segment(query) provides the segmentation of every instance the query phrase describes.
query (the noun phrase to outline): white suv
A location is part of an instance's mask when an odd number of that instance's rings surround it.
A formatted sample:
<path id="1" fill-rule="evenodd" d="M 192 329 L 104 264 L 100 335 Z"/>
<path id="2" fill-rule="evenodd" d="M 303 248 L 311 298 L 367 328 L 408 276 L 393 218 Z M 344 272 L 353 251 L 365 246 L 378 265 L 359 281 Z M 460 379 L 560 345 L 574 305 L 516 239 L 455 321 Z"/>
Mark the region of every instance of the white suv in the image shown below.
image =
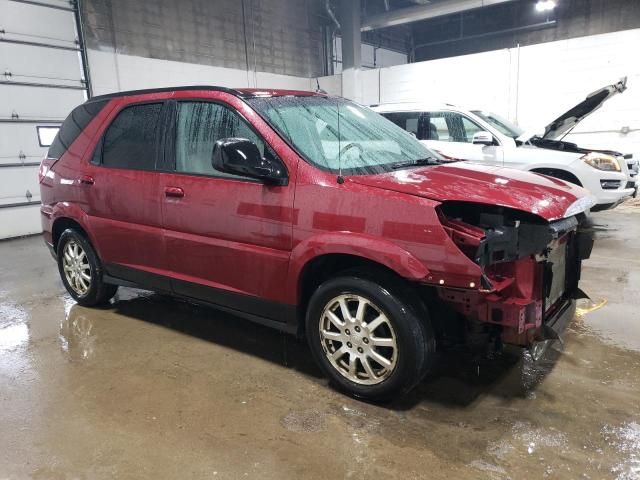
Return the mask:
<path id="1" fill-rule="evenodd" d="M 579 147 L 575 144 L 561 140 L 576 124 L 598 108 L 610 97 L 626 89 L 626 78 L 615 84 L 601 89 L 591 94 L 582 102 L 549 124 L 541 136 L 527 134 L 518 127 L 497 115 L 483 110 L 464 109 L 449 105 L 434 107 L 422 102 L 389 104 L 371 107 L 376 111 L 414 135 L 431 149 L 451 160 L 467 160 L 482 164 L 515 168 L 552 176 L 585 187 L 597 198 L 597 204 L 591 209 L 595 211 L 612 208 L 637 192 L 637 161 L 616 152 L 601 150 L 596 151 Z"/>

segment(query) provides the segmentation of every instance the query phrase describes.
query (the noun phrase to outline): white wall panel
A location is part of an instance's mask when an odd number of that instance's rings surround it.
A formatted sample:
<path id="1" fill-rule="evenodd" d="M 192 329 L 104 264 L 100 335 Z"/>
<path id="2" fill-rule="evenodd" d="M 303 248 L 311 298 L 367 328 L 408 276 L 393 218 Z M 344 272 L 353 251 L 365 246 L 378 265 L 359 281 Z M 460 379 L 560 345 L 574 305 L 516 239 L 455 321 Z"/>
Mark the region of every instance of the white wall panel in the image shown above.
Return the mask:
<path id="1" fill-rule="evenodd" d="M 59 87 L 82 87 L 83 73 L 81 59 L 77 50 L 75 17 L 68 0 L 45 0 L 32 3 L 0 0 L 0 28 L 4 31 L 1 38 L 25 43 L 21 44 L 5 42 L 0 43 L 0 73 L 4 82 L 15 82 L 14 86 L 7 83 L 0 84 L 0 144 L 0 238 L 40 232 L 39 206 L 17 206 L 13 205 L 39 201 L 38 167 L 33 165 L 7 166 L 13 164 L 26 164 L 39 162 L 47 149 L 38 145 L 36 125 L 28 120 L 63 120 L 73 108 L 85 100 L 84 89 L 72 89 Z M 39 3 L 63 8 L 50 8 Z"/>
<path id="2" fill-rule="evenodd" d="M 256 72 L 256 88 L 274 88 L 298 90 L 309 90 L 309 79 L 305 77 L 299 77 L 275 74 L 266 72 Z"/>
<path id="3" fill-rule="evenodd" d="M 81 90 L 62 89 L 14 85 L 0 85 L 0 118 L 10 118 L 13 112 L 17 113 L 20 118 L 57 119 L 64 119 L 73 108 L 85 100 L 85 92 Z"/>
<path id="4" fill-rule="evenodd" d="M 36 234 L 41 232 L 40 205 L 31 205 L 29 206 L 24 206 L 8 209 L 0 209 L 0 224 L 2 227 L 0 230 L 0 239 L 9 238 L 25 235 Z"/>
<path id="5" fill-rule="evenodd" d="M 356 99 L 359 103 L 366 104 L 371 104 L 380 103 L 381 97 L 380 84 L 382 72 L 386 70 L 383 69 L 375 69 L 371 70 L 364 70 L 359 73 L 359 95 Z"/>
<path id="6" fill-rule="evenodd" d="M 334 75 L 315 78 L 308 79 L 309 85 L 307 90 L 315 91 L 319 85 L 321 89 L 328 93 L 328 94 L 342 96 L 342 78 L 341 74 L 337 74 L 339 75 Z"/>
<path id="7" fill-rule="evenodd" d="M 0 0 L 0 27 L 5 30 L 4 38 L 11 39 L 36 42 L 71 47 L 76 47 L 75 41 L 76 37 L 74 14 L 70 11 L 48 8 L 26 3 L 14 2 L 7 0 Z M 71 6 L 67 3 L 66 7 Z"/>
<path id="8" fill-rule="evenodd" d="M 38 166 L 29 166 L 27 167 L 3 167 L 0 171 L 0 175 L 2 175 L 3 188 L 0 197 L 0 205 L 24 202 L 28 200 L 26 194 L 27 190 L 31 193 L 33 201 L 39 201 L 40 197 L 40 193 L 38 179 Z"/>
<path id="9" fill-rule="evenodd" d="M 508 109 L 509 69 L 509 50 L 502 50 L 490 52 L 403 65 L 382 69 L 381 76 L 380 103 L 422 100 L 438 103 L 453 103 L 483 107 L 492 106 L 502 111 Z"/>
<path id="10" fill-rule="evenodd" d="M 95 95 L 125 90 L 174 86 L 197 85 L 213 85 L 229 87 L 284 88 L 309 90 L 309 79 L 305 78 L 261 72 L 249 72 L 242 70 L 126 55 L 88 49 L 89 62 L 94 91 Z"/>
<path id="11" fill-rule="evenodd" d="M 37 134 L 37 124 L 27 123 L 4 123 L 0 125 L 0 164 L 15 163 L 20 161 L 19 156 L 21 151 L 27 157 L 23 160 L 26 162 L 40 161 L 46 152 L 47 148 L 41 147 L 39 145 Z M 44 126 L 56 126 L 49 124 L 41 124 Z M 1 176 L 3 171 L 0 171 Z"/>
<path id="12" fill-rule="evenodd" d="M 43 83 L 61 85 L 81 86 L 81 61 L 79 57 L 79 52 L 66 50 L 7 43 L 0 43 L 0 73 L 11 72 L 11 81 L 22 82 Z"/>
<path id="13" fill-rule="evenodd" d="M 363 71 L 348 79 L 333 77 L 342 82 L 342 92 L 353 92 L 352 99 L 369 104 L 424 100 L 434 104 L 448 103 L 477 108 L 485 108 L 512 119 L 525 129 L 543 129 L 545 125 L 583 99 L 592 91 L 615 82 L 623 76 L 628 76 L 628 91 L 607 102 L 600 110 L 580 124 L 566 139 L 587 147 L 615 149 L 640 156 L 640 57 L 638 53 L 640 42 L 640 28 L 535 45 Z M 358 85 L 350 91 L 344 88 L 345 81 L 354 82 Z M 334 83 L 325 77 L 321 80 L 326 84 Z M 630 129 L 629 133 L 621 133 L 623 127 Z"/>

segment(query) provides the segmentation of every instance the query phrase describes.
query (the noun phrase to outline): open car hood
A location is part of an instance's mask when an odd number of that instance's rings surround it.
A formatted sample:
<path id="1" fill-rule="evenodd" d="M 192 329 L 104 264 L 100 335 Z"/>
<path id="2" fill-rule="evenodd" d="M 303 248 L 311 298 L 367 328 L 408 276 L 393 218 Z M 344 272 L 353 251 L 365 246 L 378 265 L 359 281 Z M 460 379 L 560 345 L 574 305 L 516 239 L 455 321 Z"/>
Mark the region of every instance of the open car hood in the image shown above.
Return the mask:
<path id="1" fill-rule="evenodd" d="M 421 168 L 412 168 L 381 174 L 348 177 L 348 181 L 369 186 L 418 196 L 442 202 L 447 201 L 459 201 L 502 206 L 535 214 L 550 222 L 568 216 L 567 210 L 579 200 L 589 208 L 595 202 L 587 191 L 582 188 L 551 177 L 502 167 L 490 167 L 465 162 Z"/>
<path id="2" fill-rule="evenodd" d="M 616 83 L 600 89 L 590 94 L 582 101 L 547 125 L 541 138 L 551 140 L 555 140 L 563 136 L 576 126 L 579 122 L 598 109 L 611 97 L 626 90 L 627 77 L 624 77 Z M 525 142 L 533 136 L 532 132 L 527 132 L 518 138 L 518 140 Z"/>

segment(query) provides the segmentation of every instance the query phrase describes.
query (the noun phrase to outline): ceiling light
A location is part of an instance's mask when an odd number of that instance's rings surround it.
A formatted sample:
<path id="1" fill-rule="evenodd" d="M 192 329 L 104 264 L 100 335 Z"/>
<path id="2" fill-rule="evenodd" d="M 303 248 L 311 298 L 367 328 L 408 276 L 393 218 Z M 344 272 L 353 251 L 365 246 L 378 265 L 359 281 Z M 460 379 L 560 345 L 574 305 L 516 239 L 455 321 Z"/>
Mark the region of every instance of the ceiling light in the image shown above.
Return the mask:
<path id="1" fill-rule="evenodd" d="M 556 6 L 556 2 L 552 0 L 540 0 L 536 3 L 535 7 L 538 12 L 550 11 L 553 10 Z"/>

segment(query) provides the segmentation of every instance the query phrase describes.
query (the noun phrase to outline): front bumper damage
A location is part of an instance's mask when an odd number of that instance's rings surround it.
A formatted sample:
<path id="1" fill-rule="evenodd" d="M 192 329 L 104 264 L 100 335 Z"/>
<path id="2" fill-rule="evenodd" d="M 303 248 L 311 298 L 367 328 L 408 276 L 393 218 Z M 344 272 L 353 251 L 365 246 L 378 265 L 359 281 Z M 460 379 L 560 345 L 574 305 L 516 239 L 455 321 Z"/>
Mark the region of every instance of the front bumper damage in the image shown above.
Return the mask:
<path id="1" fill-rule="evenodd" d="M 481 211 L 468 212 L 458 206 L 442 210 L 441 222 L 459 248 L 482 268 L 481 287 L 477 289 L 438 288 L 439 297 L 467 318 L 493 327 L 504 343 L 528 347 L 542 341 L 558 339 L 575 312 L 575 299 L 583 294 L 578 287 L 582 260 L 589 258 L 593 243 L 591 232 L 580 229 L 581 217 L 576 216 L 549 223 L 523 212 L 500 211 L 485 213 Z"/>

